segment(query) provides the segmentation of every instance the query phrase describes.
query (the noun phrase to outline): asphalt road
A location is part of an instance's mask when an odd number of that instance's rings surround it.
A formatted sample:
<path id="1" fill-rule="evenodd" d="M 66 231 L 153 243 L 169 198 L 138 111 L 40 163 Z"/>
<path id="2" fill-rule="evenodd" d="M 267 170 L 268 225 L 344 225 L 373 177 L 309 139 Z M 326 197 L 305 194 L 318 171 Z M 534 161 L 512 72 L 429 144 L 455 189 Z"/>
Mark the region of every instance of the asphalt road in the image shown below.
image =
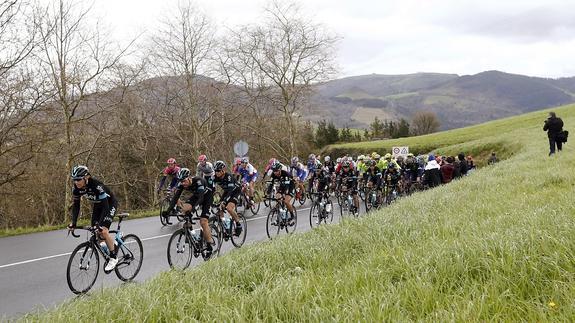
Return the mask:
<path id="1" fill-rule="evenodd" d="M 62 302 L 76 296 L 69 290 L 66 280 L 66 268 L 71 251 L 80 243 L 86 240 L 86 231 L 76 231 L 83 236 L 78 239 L 67 237 L 67 230 L 54 231 L 1 238 L 0 245 L 0 318 L 14 318 L 35 310 L 49 309 Z M 158 217 L 126 220 L 122 223 L 123 234 L 134 233 L 143 241 L 144 257 L 141 270 L 133 281 L 142 282 L 163 271 L 169 270 L 166 254 L 167 243 L 171 234 L 182 225 L 177 224 L 162 227 Z M 246 244 L 268 239 L 266 232 L 266 219 L 269 209 L 262 204 L 259 213 L 253 216 L 248 212 L 248 229 Z M 115 286 L 121 283 L 114 273 L 107 275 L 101 269 L 97 280 L 90 293 L 94 293 L 106 287 Z M 310 201 L 298 208 L 298 223 L 296 233 L 310 230 L 309 219 Z M 228 240 L 222 247 L 220 257 L 225 257 L 225 253 L 234 247 Z M 334 223 L 339 221 L 339 210 L 333 197 L 334 205 Z M 193 260 L 192 267 L 204 262 L 199 258 Z M 178 223 L 176 219 L 172 218 L 172 222 Z M 116 222 L 111 227 L 115 229 Z"/>

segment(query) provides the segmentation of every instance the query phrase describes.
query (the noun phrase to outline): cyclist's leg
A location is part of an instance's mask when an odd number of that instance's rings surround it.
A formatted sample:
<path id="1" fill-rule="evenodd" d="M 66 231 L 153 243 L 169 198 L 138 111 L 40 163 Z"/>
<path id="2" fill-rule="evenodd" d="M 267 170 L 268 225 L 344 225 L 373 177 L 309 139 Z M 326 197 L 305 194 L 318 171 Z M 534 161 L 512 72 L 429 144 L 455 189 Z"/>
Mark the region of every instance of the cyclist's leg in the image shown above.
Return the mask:
<path id="1" fill-rule="evenodd" d="M 114 258 L 116 252 L 114 244 L 114 240 L 109 233 L 109 229 L 113 220 L 116 210 L 116 205 L 109 206 L 107 198 L 99 203 L 94 204 L 92 216 L 92 226 L 99 226 L 99 231 L 100 235 L 105 241 L 107 246 L 110 251 L 110 255 Z"/>

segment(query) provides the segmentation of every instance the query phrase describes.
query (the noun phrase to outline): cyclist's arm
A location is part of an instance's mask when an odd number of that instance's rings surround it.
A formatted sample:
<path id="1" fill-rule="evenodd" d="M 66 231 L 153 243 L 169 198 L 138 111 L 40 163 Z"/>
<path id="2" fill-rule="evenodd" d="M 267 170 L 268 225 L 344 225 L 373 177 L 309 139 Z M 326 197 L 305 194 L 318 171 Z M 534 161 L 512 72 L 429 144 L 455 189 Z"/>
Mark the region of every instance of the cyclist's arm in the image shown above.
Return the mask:
<path id="1" fill-rule="evenodd" d="M 164 185 L 165 181 L 167 177 L 165 174 L 163 174 L 161 179 L 160 180 L 159 187 L 158 185 L 157 191 L 160 191 Z"/>
<path id="2" fill-rule="evenodd" d="M 80 206 L 80 202 L 81 196 L 77 195 L 73 195 L 72 215 L 72 226 L 76 226 L 78 217 L 79 216 Z"/>
<path id="3" fill-rule="evenodd" d="M 178 186 L 175 193 L 170 202 L 170 204 L 167 210 L 169 213 L 174 208 L 181 195 L 183 191 L 183 187 L 182 186 Z"/>

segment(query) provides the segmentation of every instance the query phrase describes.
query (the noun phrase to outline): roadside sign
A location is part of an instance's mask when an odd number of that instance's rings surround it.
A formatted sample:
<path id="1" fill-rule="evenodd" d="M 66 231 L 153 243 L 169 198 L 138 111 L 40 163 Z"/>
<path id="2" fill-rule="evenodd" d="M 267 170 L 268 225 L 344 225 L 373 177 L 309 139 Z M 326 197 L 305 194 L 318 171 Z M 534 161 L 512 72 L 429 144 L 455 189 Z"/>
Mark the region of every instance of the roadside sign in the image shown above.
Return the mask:
<path id="1" fill-rule="evenodd" d="M 406 157 L 409 153 L 409 148 L 408 146 L 405 146 L 401 147 L 392 147 L 392 154 L 394 157 L 397 156 L 401 156 Z"/>
<path id="2" fill-rule="evenodd" d="M 236 155 L 240 157 L 242 157 L 246 156 L 249 150 L 249 148 L 248 144 L 244 141 L 241 140 L 235 143 L 233 148 Z"/>

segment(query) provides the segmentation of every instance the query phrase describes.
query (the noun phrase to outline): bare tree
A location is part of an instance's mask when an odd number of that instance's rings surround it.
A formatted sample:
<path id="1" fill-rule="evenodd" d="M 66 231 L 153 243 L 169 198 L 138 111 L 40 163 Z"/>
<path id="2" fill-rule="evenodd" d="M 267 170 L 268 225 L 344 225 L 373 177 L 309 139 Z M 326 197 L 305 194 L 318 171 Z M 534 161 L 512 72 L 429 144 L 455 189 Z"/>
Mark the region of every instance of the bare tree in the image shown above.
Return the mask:
<path id="1" fill-rule="evenodd" d="M 313 84 L 328 79 L 335 74 L 334 54 L 337 37 L 329 35 L 322 26 L 305 17 L 295 3 L 274 1 L 267 6 L 263 19 L 264 23 L 259 25 L 247 25 L 234 32 L 227 47 L 229 68 L 233 81 L 243 85 L 250 95 L 256 95 L 275 110 L 281 112 L 286 124 L 289 143 L 286 151 L 291 157 L 298 153 L 297 140 L 297 120 L 311 93 Z"/>
<path id="2" fill-rule="evenodd" d="M 411 130 L 412 134 L 416 136 L 421 135 L 432 133 L 438 131 L 440 126 L 440 123 L 435 113 L 430 111 L 419 111 L 414 114 L 411 123 Z"/>
<path id="3" fill-rule="evenodd" d="M 213 56 L 216 43 L 214 38 L 215 29 L 208 17 L 204 14 L 190 1 L 180 1 L 174 13 L 169 15 L 162 20 L 162 24 L 152 37 L 151 58 L 159 76 L 174 76 L 164 82 L 164 117 L 169 120 L 168 126 L 172 128 L 171 134 L 174 139 L 180 142 L 182 149 L 187 149 L 189 154 L 194 155 L 212 145 L 206 141 L 209 135 L 215 133 L 225 125 L 226 119 L 222 120 L 220 90 L 213 80 L 206 77 L 213 68 L 214 63 Z"/>
<path id="4" fill-rule="evenodd" d="M 39 8 L 38 11 L 42 18 L 38 25 L 41 53 L 38 57 L 46 79 L 55 96 L 54 105 L 60 110 L 63 129 L 63 152 L 65 156 L 65 173 L 69 173 L 78 156 L 90 151 L 92 143 L 85 144 L 81 139 L 88 138 L 81 124 L 104 111 L 114 106 L 117 100 L 107 100 L 102 107 L 98 96 L 88 94 L 100 92 L 107 89 L 111 86 L 108 82 L 112 68 L 117 65 L 126 51 L 115 48 L 108 35 L 102 32 L 102 28 L 97 22 L 91 23 L 90 18 L 91 7 L 82 7 L 81 2 L 59 0 L 46 8 Z M 63 216 L 65 216 L 70 205 L 70 182 L 68 178 L 65 184 L 66 197 Z"/>

